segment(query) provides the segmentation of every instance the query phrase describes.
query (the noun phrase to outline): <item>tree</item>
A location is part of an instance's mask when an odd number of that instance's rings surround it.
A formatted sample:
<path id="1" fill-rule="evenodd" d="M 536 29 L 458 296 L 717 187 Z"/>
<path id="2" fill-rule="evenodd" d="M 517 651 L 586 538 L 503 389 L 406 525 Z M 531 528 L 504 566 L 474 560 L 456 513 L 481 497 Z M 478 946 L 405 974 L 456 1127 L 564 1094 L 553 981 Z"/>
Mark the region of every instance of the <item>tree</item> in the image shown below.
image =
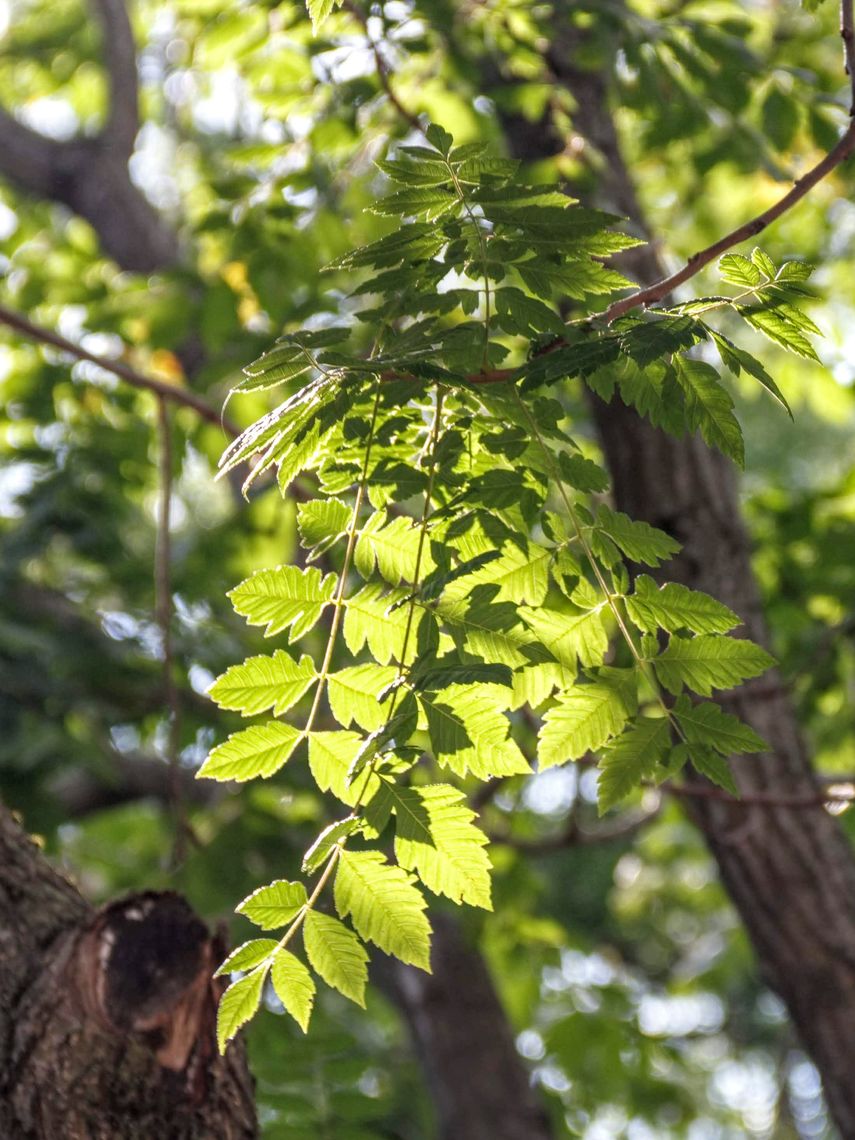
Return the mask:
<path id="1" fill-rule="evenodd" d="M 376 844 L 364 851 L 338 842 L 358 827 L 371 840 L 395 813 L 397 863 L 455 902 L 487 902 L 482 843 L 458 792 L 393 781 L 428 749 L 456 773 L 490 779 L 470 800 L 508 855 L 496 917 L 481 928 L 495 965 L 508 967 L 508 930 L 529 927 L 527 857 L 594 844 L 607 879 L 616 865 L 611 845 L 643 830 L 667 836 L 684 804 L 708 842 L 770 984 L 781 996 L 824 1081 L 830 1109 L 843 1136 L 854 1130 L 848 1080 L 852 854 L 805 750 L 787 691 L 773 673 L 698 706 L 680 692 L 685 681 L 704 698 L 764 671 L 766 654 L 726 633 L 741 616 L 754 642 L 768 641 L 731 467 L 719 452 L 741 459 L 741 431 L 709 354 L 783 399 L 804 390 L 784 363 L 748 350 L 738 318 L 802 360 L 813 358 L 804 255 L 830 262 L 823 219 L 749 257 L 727 251 L 788 212 L 849 156 L 855 134 L 835 131 L 829 25 L 791 9 L 753 20 L 728 5 L 708 20 L 685 6 L 647 16 L 622 5 L 487 8 L 464 22 L 440 4 L 384 13 L 314 11 L 319 40 L 298 10 L 177 8 L 176 34 L 145 25 L 153 108 L 140 133 L 131 32 L 121 5 L 98 5 L 103 43 L 68 10 L 51 25 L 23 22 L 9 57 L 30 59 L 30 97 L 54 90 L 33 45 L 68 42 L 58 70 L 103 57 L 112 86 L 97 133 L 51 141 L 7 115 L 1 166 L 17 191 L 59 203 L 93 225 L 105 253 L 129 271 L 163 270 L 149 290 L 100 261 L 90 229 L 22 198 L 9 222 L 10 299 L 42 321 L 0 312 L 10 327 L 122 378 L 83 370 L 84 391 L 67 385 L 67 365 L 14 342 L 8 417 L 18 482 L 5 542 L 8 773 L 5 795 L 46 826 L 120 800 L 131 806 L 105 823 L 107 843 L 127 828 L 152 866 L 170 841 L 162 812 L 140 819 L 137 797 L 153 793 L 170 805 L 176 882 L 203 908 L 218 910 L 260 882 L 277 881 L 240 908 L 264 927 L 306 922 L 310 964 L 351 997 L 361 998 L 365 958 L 352 933 L 306 903 L 294 862 L 329 815 L 304 770 L 282 769 L 286 800 L 251 789 L 240 809 L 183 778 L 209 751 L 213 708 L 197 695 L 220 672 L 212 693 L 225 710 L 286 712 L 310 690 L 304 718 L 243 729 L 212 751 L 202 771 L 229 778 L 271 774 L 308 735 L 313 780 L 360 809 L 320 841 L 324 881 L 335 873 L 338 914 L 382 948 L 424 965 L 427 929 L 421 896 Z M 432 976 L 381 959 L 381 979 L 412 1029 L 444 1136 L 552 1134 L 520 1065 L 487 972 L 452 918 L 436 922 Z M 178 1051 L 182 1074 L 201 1049 L 210 1082 L 198 1105 L 232 1105 L 235 1136 L 248 1128 L 240 1053 L 214 1060 L 207 975 L 218 949 L 175 898 L 145 895 L 93 916 L 49 874 L 10 823 L 9 851 L 62 907 L 45 934 L 37 895 L 22 908 L 14 878 L 5 885 L 22 947 L 49 945 L 48 974 L 137 907 L 188 930 L 192 969 L 180 962 L 180 1008 L 196 994 L 193 1044 Z M 553 1099 L 553 1130 L 586 1124 L 586 1094 L 557 1080 L 570 1057 L 596 1098 L 675 1131 L 704 1111 L 648 1073 L 663 1057 L 633 1038 L 637 1075 L 617 1090 L 607 1079 L 620 1051 L 619 1005 L 598 1020 L 608 1043 L 579 1054 L 575 1011 L 552 1021 L 529 988 L 515 1001 L 546 1021 L 529 1042 Z M 849 594 L 847 571 L 794 578 L 797 544 L 820 540 L 793 525 L 788 501 L 752 507 L 756 527 L 776 528 L 764 570 L 767 590 L 785 582 L 796 611 L 823 598 L 822 676 L 803 683 L 802 714 L 827 769 L 840 770 L 847 730 L 822 723 L 845 678 L 849 651 L 838 627 Z M 540 715 L 541 768 L 605 747 L 599 800 L 607 810 L 645 779 L 675 802 L 664 817 L 648 805 L 593 825 L 586 785 L 545 825 L 510 725 L 527 748 Z M 267 969 L 286 1008 L 305 1024 L 313 991 L 286 930 L 279 948 L 255 940 L 230 965 L 250 970 L 221 1004 L 221 1037 L 228 1037 L 259 1002 Z M 660 184 L 677 186 L 684 228 L 705 251 L 668 278 L 650 247 L 633 247 L 595 206 L 646 228 L 624 154 L 648 175 L 652 207 Z M 212 503 L 206 466 L 220 450 L 216 385 L 249 392 L 229 412 L 261 415 L 271 383 L 291 383 L 292 400 L 226 452 L 232 469 L 267 446 L 247 508 L 225 490 Z M 784 178 L 792 144 L 827 151 L 789 192 L 721 241 L 731 218 L 693 215 L 687 203 Z M 235 580 L 280 560 L 290 550 L 289 570 L 261 569 L 232 595 L 250 622 L 306 634 L 327 609 L 329 629 L 308 658 L 266 653 L 226 616 L 220 599 L 224 561 Z M 366 219 L 358 209 L 376 198 L 364 147 L 426 129 L 420 148 L 379 164 L 400 189 Z M 162 220 L 179 188 L 145 170 L 159 138 L 181 146 L 188 173 L 181 236 Z M 187 94 L 231 59 L 244 89 L 230 126 L 223 101 L 191 116 Z M 324 313 L 348 318 L 354 283 L 386 297 L 346 349 Z M 729 294 L 667 306 L 670 292 L 718 257 Z M 583 378 L 613 487 L 609 506 L 593 440 L 566 446 L 566 417 L 584 434 L 587 420 L 573 377 Z M 797 676 L 811 638 L 789 612 L 774 647 Z M 322 571 L 294 560 L 294 516 L 278 508 L 265 470 L 272 462 L 297 509 L 297 531 Z M 177 1017 L 171 990 L 144 1087 L 164 1081 L 162 1051 Z M 153 528 L 146 498 L 158 490 L 155 625 L 145 564 Z M 100 1092 L 106 1120 L 137 1075 L 111 1071 Z M 99 115 L 91 82 L 63 83 L 78 117 Z M 847 532 L 845 508 L 830 508 L 819 531 L 833 552 Z M 10 1102 L 8 1128 L 37 1130 L 31 1093 Z M 538 166 L 529 174 L 485 155 L 478 136 Z M 348 672 L 335 636 L 342 615 L 346 648 L 374 659 Z M 151 1030 L 127 1012 L 107 1018 L 115 1035 Z M 356 34 L 362 57 L 351 74 L 335 45 Z M 144 424 L 153 392 L 158 461 L 150 463 Z M 544 963 L 566 933 L 528 935 Z M 140 873 L 111 868 L 104 887 L 140 887 Z M 340 271 L 331 294 L 314 270 L 335 257 Z M 26 994 L 37 993 L 30 950 L 19 960 Z M 625 285 L 616 269 L 650 288 L 608 303 Z M 43 330 L 60 316 L 83 348 Z M 587 206 L 569 207 L 553 187 L 568 181 Z M 151 1099 L 174 1122 L 175 1086 Z M 592 926 L 620 946 L 599 901 Z M 799 510 L 820 519 L 817 494 L 801 491 Z M 302 1120 L 279 1108 L 283 1135 L 298 1135 Z M 846 60 L 851 50 L 851 5 L 841 6 Z M 328 498 L 298 474 L 312 460 Z M 460 91 L 488 98 L 474 118 Z M 350 560 L 368 583 L 351 596 Z M 236 386 L 228 373 L 260 356 Z M 529 360 L 500 353 L 530 343 Z M 437 293 L 452 266 L 460 283 Z M 42 256 L 47 231 L 58 268 Z M 340 498 L 356 482 L 356 509 Z M 51 677 L 43 661 L 70 662 Z M 564 293 L 562 320 L 548 302 Z M 49 785 L 60 807 L 42 806 Z"/>

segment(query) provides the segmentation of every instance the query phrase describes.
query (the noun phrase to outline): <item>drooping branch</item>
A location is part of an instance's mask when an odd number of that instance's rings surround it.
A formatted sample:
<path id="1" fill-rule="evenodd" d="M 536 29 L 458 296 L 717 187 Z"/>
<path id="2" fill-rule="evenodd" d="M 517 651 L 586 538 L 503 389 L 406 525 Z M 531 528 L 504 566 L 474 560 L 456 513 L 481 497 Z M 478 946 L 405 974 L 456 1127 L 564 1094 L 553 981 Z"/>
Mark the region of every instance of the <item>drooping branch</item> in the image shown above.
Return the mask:
<path id="1" fill-rule="evenodd" d="M 92 363 L 107 371 L 112 373 L 136 388 L 152 392 L 162 399 L 178 405 L 192 408 L 205 421 L 221 427 L 225 432 L 234 437 L 240 434 L 240 428 L 197 393 L 144 374 L 123 361 L 93 353 L 59 334 L 35 324 L 22 314 L 0 304 L 0 322 L 36 342 L 53 347 L 78 359 Z"/>

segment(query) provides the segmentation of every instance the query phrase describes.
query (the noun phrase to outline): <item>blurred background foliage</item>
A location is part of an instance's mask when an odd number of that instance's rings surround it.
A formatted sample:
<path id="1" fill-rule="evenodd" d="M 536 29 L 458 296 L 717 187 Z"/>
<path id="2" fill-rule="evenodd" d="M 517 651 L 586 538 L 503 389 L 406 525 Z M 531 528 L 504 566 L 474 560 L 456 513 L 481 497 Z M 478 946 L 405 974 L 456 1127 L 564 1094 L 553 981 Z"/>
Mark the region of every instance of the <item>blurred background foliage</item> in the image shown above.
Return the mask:
<path id="1" fill-rule="evenodd" d="M 483 138 L 503 149 L 501 117 L 555 133 L 555 157 L 525 172 L 528 181 L 563 182 L 594 196 L 601 156 L 576 135 L 572 97 L 553 84 L 545 58 L 556 19 L 570 19 L 585 33 L 578 66 L 603 73 L 644 208 L 667 261 L 686 256 L 769 203 L 836 138 L 848 112 L 832 4 L 809 16 L 792 0 L 595 0 L 557 5 L 519 0 L 394 0 L 362 9 L 347 2 L 315 39 L 300 3 L 140 0 L 132 6 L 143 120 L 129 168 L 133 182 L 174 230 L 175 263 L 149 276 L 128 271 L 102 254 L 97 232 L 63 206 L 17 190 L 14 177 L 0 178 L 0 300 L 47 327 L 223 405 L 231 380 L 282 331 L 347 307 L 347 280 L 322 266 L 390 225 L 364 210 L 382 183 L 372 160 L 410 130 L 383 89 L 387 72 L 404 107 L 442 123 L 462 142 Z M 262 488 L 245 503 L 232 485 L 213 479 L 226 434 L 185 408 L 170 415 L 173 448 L 172 545 L 175 657 L 191 844 L 176 867 L 166 762 L 169 734 L 153 582 L 158 487 L 155 401 L 100 370 L 0 333 L 0 790 L 95 901 L 138 887 L 177 886 L 210 921 L 222 921 L 253 884 L 296 873 L 300 854 L 328 810 L 296 764 L 266 783 L 222 791 L 191 784 L 206 750 L 238 724 L 204 698 L 214 676 L 262 644 L 232 613 L 224 592 L 255 569 L 295 557 L 295 505 Z M 613 842 L 531 854 L 523 848 L 594 819 L 593 773 L 560 769 L 500 790 L 485 812 L 498 843 L 496 914 L 466 919 L 488 958 L 524 1055 L 547 1099 L 557 1135 L 644 1140 L 830 1136 L 816 1073 L 795 1044 L 780 1004 L 764 987 L 707 852 L 677 803 L 665 802 L 654 822 Z M 771 257 L 801 256 L 821 266 L 812 314 L 825 330 L 821 367 L 757 347 L 796 412 L 794 425 L 754 387 L 738 394 L 749 454 L 742 488 L 776 647 L 821 771 L 846 782 L 855 770 L 855 493 L 852 263 L 855 221 L 846 167 L 763 237 Z M 308 1039 L 272 1007 L 249 1032 L 265 1136 L 278 1140 L 431 1136 L 432 1105 L 402 1025 L 377 990 L 366 1015 L 327 992 Z M 82 0 L 0 0 L 0 108 L 51 139 L 96 135 L 110 110 L 100 25 Z M 270 406 L 265 392 L 231 400 L 226 411 L 244 426 Z M 581 398 L 571 391 L 582 438 L 596 444 Z"/>

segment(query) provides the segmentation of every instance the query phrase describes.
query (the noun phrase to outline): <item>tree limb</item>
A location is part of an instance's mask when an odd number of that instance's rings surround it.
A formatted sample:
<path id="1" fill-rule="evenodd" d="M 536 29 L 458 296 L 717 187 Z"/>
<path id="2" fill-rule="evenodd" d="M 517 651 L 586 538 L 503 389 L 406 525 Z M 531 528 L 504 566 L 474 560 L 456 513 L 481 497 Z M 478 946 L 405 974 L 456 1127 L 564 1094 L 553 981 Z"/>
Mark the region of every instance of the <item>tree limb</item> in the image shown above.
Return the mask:
<path id="1" fill-rule="evenodd" d="M 110 83 L 109 114 L 101 136 L 104 144 L 112 148 L 115 154 L 126 159 L 132 155 L 139 126 L 139 105 L 136 49 L 131 24 L 124 0 L 93 0 L 103 31 L 103 56 Z"/>

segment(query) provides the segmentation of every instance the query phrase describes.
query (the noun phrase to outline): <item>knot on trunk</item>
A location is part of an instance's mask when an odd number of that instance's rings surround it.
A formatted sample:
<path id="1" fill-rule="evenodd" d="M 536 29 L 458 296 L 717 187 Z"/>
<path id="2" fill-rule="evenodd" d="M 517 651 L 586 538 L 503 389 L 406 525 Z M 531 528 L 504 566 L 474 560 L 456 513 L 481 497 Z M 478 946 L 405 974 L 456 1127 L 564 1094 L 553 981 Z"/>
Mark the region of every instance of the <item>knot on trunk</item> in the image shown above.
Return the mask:
<path id="1" fill-rule="evenodd" d="M 177 1073 L 186 1070 L 197 1045 L 196 1060 L 208 1059 L 212 1046 L 217 1002 L 222 986 L 211 978 L 224 953 L 220 938 L 213 937 L 183 898 L 172 892 L 147 892 L 126 897 L 101 909 L 81 936 L 74 951 L 70 968 L 76 994 L 86 1014 L 109 1032 L 141 1039 L 152 1051 L 161 1066 Z"/>

